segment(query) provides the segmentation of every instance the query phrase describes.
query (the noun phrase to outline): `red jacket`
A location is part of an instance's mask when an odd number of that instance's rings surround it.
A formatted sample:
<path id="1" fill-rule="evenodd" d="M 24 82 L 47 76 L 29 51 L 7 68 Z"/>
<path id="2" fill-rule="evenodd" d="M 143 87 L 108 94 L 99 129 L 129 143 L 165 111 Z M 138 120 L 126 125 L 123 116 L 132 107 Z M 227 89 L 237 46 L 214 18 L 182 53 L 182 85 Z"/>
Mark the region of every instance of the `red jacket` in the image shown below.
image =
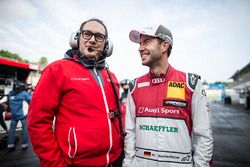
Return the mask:
<path id="1" fill-rule="evenodd" d="M 73 60 L 62 59 L 55 62 L 46 67 L 37 85 L 32 97 L 28 115 L 28 128 L 33 148 L 40 159 L 41 165 L 45 167 L 66 166 L 73 164 L 77 166 L 105 166 L 112 163 L 121 155 L 122 149 L 122 137 L 120 133 L 118 119 L 111 120 L 108 116 L 110 110 L 116 111 L 116 107 L 115 96 L 105 68 L 94 68 L 88 69 L 80 63 Z M 111 73 L 113 79 L 118 92 L 119 84 L 113 73 Z"/>

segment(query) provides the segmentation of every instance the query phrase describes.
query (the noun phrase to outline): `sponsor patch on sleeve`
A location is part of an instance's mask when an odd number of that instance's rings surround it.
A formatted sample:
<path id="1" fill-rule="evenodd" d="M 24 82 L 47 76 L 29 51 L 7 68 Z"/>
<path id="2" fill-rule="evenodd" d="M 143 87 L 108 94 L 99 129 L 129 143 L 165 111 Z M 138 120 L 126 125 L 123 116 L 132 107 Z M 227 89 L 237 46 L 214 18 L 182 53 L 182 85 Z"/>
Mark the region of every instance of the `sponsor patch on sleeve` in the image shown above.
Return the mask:
<path id="1" fill-rule="evenodd" d="M 185 99 L 185 82 L 179 82 L 169 81 L 168 84 L 167 94 L 167 98 L 172 98 Z"/>

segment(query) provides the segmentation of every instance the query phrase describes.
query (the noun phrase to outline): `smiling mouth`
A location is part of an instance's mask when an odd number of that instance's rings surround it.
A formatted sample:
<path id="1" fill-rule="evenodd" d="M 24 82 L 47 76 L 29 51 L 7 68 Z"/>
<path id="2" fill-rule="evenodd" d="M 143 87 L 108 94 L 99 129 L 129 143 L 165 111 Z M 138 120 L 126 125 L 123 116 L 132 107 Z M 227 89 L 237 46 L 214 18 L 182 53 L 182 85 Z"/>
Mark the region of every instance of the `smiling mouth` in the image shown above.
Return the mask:
<path id="1" fill-rule="evenodd" d="M 146 58 L 148 55 L 149 54 L 143 53 L 145 54 L 141 54 L 141 58 L 142 60 Z"/>

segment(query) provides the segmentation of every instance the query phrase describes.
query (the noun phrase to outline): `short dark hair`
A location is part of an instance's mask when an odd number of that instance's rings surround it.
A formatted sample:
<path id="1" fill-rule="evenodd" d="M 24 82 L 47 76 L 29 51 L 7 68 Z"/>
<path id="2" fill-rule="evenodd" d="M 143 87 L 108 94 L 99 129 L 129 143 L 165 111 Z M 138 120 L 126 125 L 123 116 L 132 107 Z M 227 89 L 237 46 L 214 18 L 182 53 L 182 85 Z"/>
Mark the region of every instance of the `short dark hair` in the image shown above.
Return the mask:
<path id="1" fill-rule="evenodd" d="M 95 21 L 99 23 L 104 27 L 105 31 L 105 37 L 108 38 L 108 33 L 107 28 L 103 21 L 97 18 L 92 18 L 88 20 L 87 20 L 82 23 L 80 27 L 80 31 L 82 31 L 83 26 L 87 23 L 93 21 Z"/>
<path id="2" fill-rule="evenodd" d="M 169 46 L 167 52 L 167 56 L 169 57 L 171 53 L 172 47 L 169 43 Z M 165 40 L 160 39 L 162 38 L 157 38 L 159 44 L 162 44 Z"/>

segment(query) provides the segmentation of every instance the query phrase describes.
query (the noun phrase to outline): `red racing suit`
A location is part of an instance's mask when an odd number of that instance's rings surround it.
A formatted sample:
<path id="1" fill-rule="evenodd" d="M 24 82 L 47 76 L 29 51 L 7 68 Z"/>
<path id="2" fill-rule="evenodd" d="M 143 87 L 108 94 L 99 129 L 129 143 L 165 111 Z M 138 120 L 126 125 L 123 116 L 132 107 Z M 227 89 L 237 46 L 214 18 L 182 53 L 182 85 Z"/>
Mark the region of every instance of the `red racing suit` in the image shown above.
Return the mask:
<path id="1" fill-rule="evenodd" d="M 28 128 L 33 148 L 39 158 L 42 167 L 65 167 L 70 165 L 81 166 L 106 166 L 113 163 L 121 154 L 122 150 L 122 136 L 119 130 L 119 123 L 117 118 L 109 119 L 109 113 L 111 110 L 116 111 L 117 109 L 114 92 L 108 76 L 107 71 L 104 67 L 99 67 L 87 68 L 79 62 L 72 60 L 63 59 L 55 62 L 47 66 L 40 79 L 33 94 L 28 115 Z M 119 83 L 112 72 L 111 74 L 118 92 L 119 89 Z"/>
<path id="2" fill-rule="evenodd" d="M 198 75 L 179 71 L 170 66 L 166 74 L 159 77 L 154 77 L 150 72 L 147 74 L 134 80 L 134 87 L 131 91 L 128 96 L 126 115 L 126 122 L 125 129 L 126 133 L 125 140 L 125 158 L 123 162 L 123 167 L 167 167 L 193 167 L 208 167 L 211 160 L 213 149 L 213 144 L 212 131 L 210 119 L 211 115 L 209 111 L 209 106 L 206 95 Z"/>

